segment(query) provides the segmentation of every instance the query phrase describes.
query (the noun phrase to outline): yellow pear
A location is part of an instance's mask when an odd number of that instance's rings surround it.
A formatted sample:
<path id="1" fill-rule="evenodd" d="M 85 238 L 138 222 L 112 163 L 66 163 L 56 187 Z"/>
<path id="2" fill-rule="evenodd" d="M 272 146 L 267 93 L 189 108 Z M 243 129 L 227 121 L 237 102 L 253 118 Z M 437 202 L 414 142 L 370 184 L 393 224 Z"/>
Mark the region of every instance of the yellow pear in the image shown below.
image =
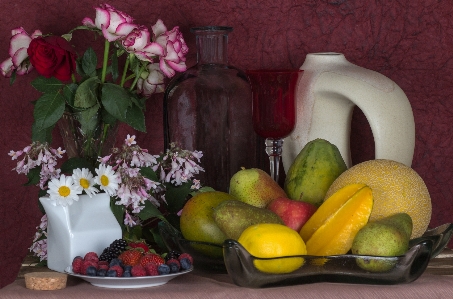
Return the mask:
<path id="1" fill-rule="evenodd" d="M 283 189 L 263 170 L 255 168 L 251 168 L 249 169 L 242 169 L 235 174 L 233 176 L 230 181 L 230 187 L 229 191 L 230 195 L 243 202 L 260 208 L 264 208 L 273 200 L 280 197 L 287 197 Z"/>

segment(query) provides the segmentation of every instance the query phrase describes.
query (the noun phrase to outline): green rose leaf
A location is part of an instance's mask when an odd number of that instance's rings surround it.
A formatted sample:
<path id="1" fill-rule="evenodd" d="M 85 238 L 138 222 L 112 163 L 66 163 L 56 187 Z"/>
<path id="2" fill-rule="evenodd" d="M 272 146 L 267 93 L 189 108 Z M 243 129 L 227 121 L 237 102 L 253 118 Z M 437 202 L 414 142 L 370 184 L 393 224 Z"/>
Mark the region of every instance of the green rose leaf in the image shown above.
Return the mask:
<path id="1" fill-rule="evenodd" d="M 23 185 L 26 186 L 36 185 L 39 183 L 40 179 L 40 175 L 41 167 L 35 167 L 28 172 L 27 175 L 28 181 Z"/>
<path id="2" fill-rule="evenodd" d="M 32 125 L 32 141 L 35 141 L 46 142 L 49 144 L 53 143 L 52 142 L 52 132 L 55 126 L 55 125 L 45 129 L 39 130 L 36 127 L 36 123 L 35 121 Z"/>
<path id="3" fill-rule="evenodd" d="M 48 93 L 44 94 L 36 101 L 33 114 L 35 121 L 34 127 L 33 129 L 37 132 L 43 130 L 52 126 L 61 118 L 64 112 L 65 106 L 65 99 L 60 93 L 56 93 L 52 94 Z"/>
<path id="4" fill-rule="evenodd" d="M 67 104 L 73 108 L 74 108 L 74 101 L 76 92 L 78 88 L 78 85 L 74 83 L 70 83 L 70 84 L 65 85 L 63 89 L 63 96 L 65 97 L 66 101 Z"/>
<path id="5" fill-rule="evenodd" d="M 49 78 L 42 77 L 40 76 L 33 80 L 31 84 L 34 88 L 43 93 L 57 93 L 64 85 L 62 82 L 57 79 L 53 77 Z"/>
<path id="6" fill-rule="evenodd" d="M 67 173 L 72 174 L 73 170 L 78 168 L 82 169 L 83 168 L 87 168 L 89 169 L 91 173 L 95 173 L 95 171 L 93 165 L 87 160 L 83 158 L 75 157 L 74 157 L 67 160 L 62 164 L 61 168 L 61 172 L 63 173 Z"/>
<path id="7" fill-rule="evenodd" d="M 152 168 L 148 167 L 144 167 L 140 168 L 140 174 L 144 177 L 156 182 L 158 181 L 158 177 L 156 173 Z"/>
<path id="8" fill-rule="evenodd" d="M 126 119 L 123 121 L 125 122 L 133 128 L 137 130 L 142 132 L 146 132 L 145 118 L 143 112 L 137 105 L 133 104 L 132 106 L 128 108 L 126 115 Z"/>
<path id="9" fill-rule="evenodd" d="M 110 83 L 105 83 L 102 88 L 102 92 L 101 101 L 107 112 L 119 120 L 125 122 L 126 118 L 126 112 L 131 104 L 130 95 L 128 91 L 118 85 Z"/>
<path id="10" fill-rule="evenodd" d="M 117 120 L 117 119 L 107 112 L 105 109 L 101 109 L 101 113 L 102 121 L 103 122 L 106 124 L 114 125 Z"/>
<path id="11" fill-rule="evenodd" d="M 100 124 L 100 120 L 98 114 L 99 106 L 100 108 L 99 104 L 97 104 L 92 107 L 80 112 L 78 112 L 79 118 L 78 120 L 81 126 L 81 129 L 87 137 L 94 137 L 94 132 L 99 125 Z"/>
<path id="12" fill-rule="evenodd" d="M 192 184 L 192 182 L 186 182 L 181 185 L 177 186 L 175 186 L 169 183 L 166 183 L 166 193 L 165 198 L 167 202 L 169 212 L 177 213 L 178 211 L 182 209 L 188 197 L 192 190 L 191 188 Z"/>
<path id="13" fill-rule="evenodd" d="M 143 220 L 143 221 L 151 218 L 154 217 L 164 220 L 165 218 L 162 214 L 157 208 L 157 207 L 153 205 L 150 201 L 145 201 L 144 205 L 145 207 L 140 211 L 138 215 L 141 220 Z"/>
<path id="14" fill-rule="evenodd" d="M 81 66 L 85 74 L 90 75 L 94 73 L 95 73 L 97 64 L 97 59 L 95 51 L 90 47 L 87 50 L 84 54 L 82 58 Z"/>
<path id="15" fill-rule="evenodd" d="M 123 205 L 117 205 L 115 204 L 116 200 L 111 197 L 110 207 L 114 215 L 121 227 L 124 227 L 124 214 Z"/>
<path id="16" fill-rule="evenodd" d="M 80 84 L 76 91 L 74 101 L 74 106 L 81 108 L 87 108 L 92 107 L 98 103 L 98 99 L 97 97 L 100 81 L 97 77 L 93 77 L 86 80 Z"/>

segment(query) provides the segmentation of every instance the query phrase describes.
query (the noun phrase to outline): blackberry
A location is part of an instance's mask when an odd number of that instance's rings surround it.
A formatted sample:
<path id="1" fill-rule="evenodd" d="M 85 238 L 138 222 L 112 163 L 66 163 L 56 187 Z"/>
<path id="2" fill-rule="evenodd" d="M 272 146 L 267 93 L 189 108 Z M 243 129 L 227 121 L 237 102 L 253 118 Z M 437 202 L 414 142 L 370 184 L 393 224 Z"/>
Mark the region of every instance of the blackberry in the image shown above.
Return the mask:
<path id="1" fill-rule="evenodd" d="M 128 244 L 126 240 L 122 239 L 118 239 L 114 241 L 109 245 L 109 246 L 105 248 L 99 257 L 100 262 L 101 261 L 106 261 L 110 263 L 111 260 L 118 257 L 126 248 Z"/>
<path id="2" fill-rule="evenodd" d="M 122 239 L 117 239 L 111 243 L 109 247 L 111 252 L 119 252 L 118 254 L 125 250 L 128 245 L 128 243 L 126 240 Z"/>
<path id="3" fill-rule="evenodd" d="M 181 253 L 177 251 L 173 250 L 169 251 L 165 257 L 165 262 L 167 262 L 169 260 L 174 259 L 178 259 L 178 257 L 179 257 Z"/>

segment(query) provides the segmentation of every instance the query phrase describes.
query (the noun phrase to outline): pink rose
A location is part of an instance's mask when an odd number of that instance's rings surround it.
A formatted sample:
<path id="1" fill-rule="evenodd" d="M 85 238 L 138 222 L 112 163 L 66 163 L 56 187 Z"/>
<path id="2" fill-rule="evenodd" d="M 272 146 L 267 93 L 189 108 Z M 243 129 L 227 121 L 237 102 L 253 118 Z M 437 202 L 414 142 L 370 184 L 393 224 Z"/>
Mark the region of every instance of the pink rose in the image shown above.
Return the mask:
<path id="1" fill-rule="evenodd" d="M 53 76 L 62 81 L 66 81 L 70 79 L 76 68 L 76 64 L 75 61 L 76 55 L 73 49 L 66 39 L 59 36 L 49 36 L 47 37 L 39 37 L 32 40 L 27 50 L 31 63 L 36 69 L 39 74 L 48 78 Z"/>
<path id="2" fill-rule="evenodd" d="M 141 77 L 137 80 L 137 93 L 142 95 L 149 98 L 152 94 L 164 92 L 165 88 L 164 81 L 165 76 L 161 71 L 159 65 L 156 63 L 152 64 L 147 64 L 147 72 L 143 72 Z"/>
<path id="3" fill-rule="evenodd" d="M 122 41 L 122 45 L 123 45 L 127 52 L 135 54 L 140 60 L 145 61 L 152 62 L 154 57 L 164 55 L 164 50 L 160 44 L 150 42 L 150 34 L 147 28 L 143 26 L 139 26 L 131 31 Z"/>
<path id="4" fill-rule="evenodd" d="M 137 25 L 133 24 L 133 18 L 125 13 L 115 9 L 115 8 L 107 4 L 101 4 L 100 7 L 95 7 L 96 13 L 96 17 L 94 22 L 88 17 L 83 19 L 82 23 L 86 26 L 102 30 L 104 37 L 110 42 L 126 37 L 132 30 L 138 27 Z"/>
<path id="5" fill-rule="evenodd" d="M 6 77 L 10 77 L 15 70 L 20 76 L 31 71 L 32 67 L 29 63 L 23 63 L 26 59 L 28 57 L 27 50 L 31 41 L 35 38 L 42 35 L 42 32 L 36 29 L 31 36 L 21 27 L 12 30 L 12 36 L 10 40 L 10 44 L 9 53 L 10 57 L 1 63 L 0 67 L 2 75 Z"/>
<path id="6" fill-rule="evenodd" d="M 175 75 L 175 71 L 182 72 L 187 69 L 185 62 L 186 60 L 185 56 L 188 52 L 188 48 L 180 31 L 178 26 L 174 27 L 171 31 L 167 31 L 166 27 L 160 19 L 156 23 L 152 28 L 154 34 L 156 38 L 155 42 L 161 45 L 165 50 L 165 54 L 161 56 L 160 61 L 160 68 L 165 75 L 170 78 Z"/>

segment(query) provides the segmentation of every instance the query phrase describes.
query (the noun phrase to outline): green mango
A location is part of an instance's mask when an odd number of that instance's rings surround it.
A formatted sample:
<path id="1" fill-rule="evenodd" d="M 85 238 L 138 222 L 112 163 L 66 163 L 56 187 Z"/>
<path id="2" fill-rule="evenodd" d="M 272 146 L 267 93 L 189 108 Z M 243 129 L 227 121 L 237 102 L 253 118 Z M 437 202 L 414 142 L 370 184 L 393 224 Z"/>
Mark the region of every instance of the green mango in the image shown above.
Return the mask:
<path id="1" fill-rule="evenodd" d="M 228 200 L 221 203 L 213 209 L 213 218 L 216 224 L 227 237 L 231 239 L 238 240 L 243 231 L 250 226 L 263 223 L 269 223 L 284 224 L 281 218 L 273 212 L 264 208 L 259 208 L 243 202 L 235 200 Z"/>
<path id="2" fill-rule="evenodd" d="M 333 144 L 323 139 L 316 139 L 306 144 L 297 156 L 287 172 L 284 186 L 284 190 L 290 199 L 308 202 L 319 207 L 323 201 L 329 188 L 336 178 L 342 173 L 348 169 L 337 147 Z"/>
<path id="3" fill-rule="evenodd" d="M 351 249 L 353 254 L 362 255 L 368 255 L 381 257 L 389 257 L 403 255 L 406 253 L 409 247 L 409 242 L 413 226 L 411 217 L 406 213 L 398 213 L 367 224 L 355 235 Z M 357 258 L 356 261 L 358 266 L 365 270 L 372 272 L 385 272 L 391 270 L 396 264 L 396 259 L 376 259 Z"/>

